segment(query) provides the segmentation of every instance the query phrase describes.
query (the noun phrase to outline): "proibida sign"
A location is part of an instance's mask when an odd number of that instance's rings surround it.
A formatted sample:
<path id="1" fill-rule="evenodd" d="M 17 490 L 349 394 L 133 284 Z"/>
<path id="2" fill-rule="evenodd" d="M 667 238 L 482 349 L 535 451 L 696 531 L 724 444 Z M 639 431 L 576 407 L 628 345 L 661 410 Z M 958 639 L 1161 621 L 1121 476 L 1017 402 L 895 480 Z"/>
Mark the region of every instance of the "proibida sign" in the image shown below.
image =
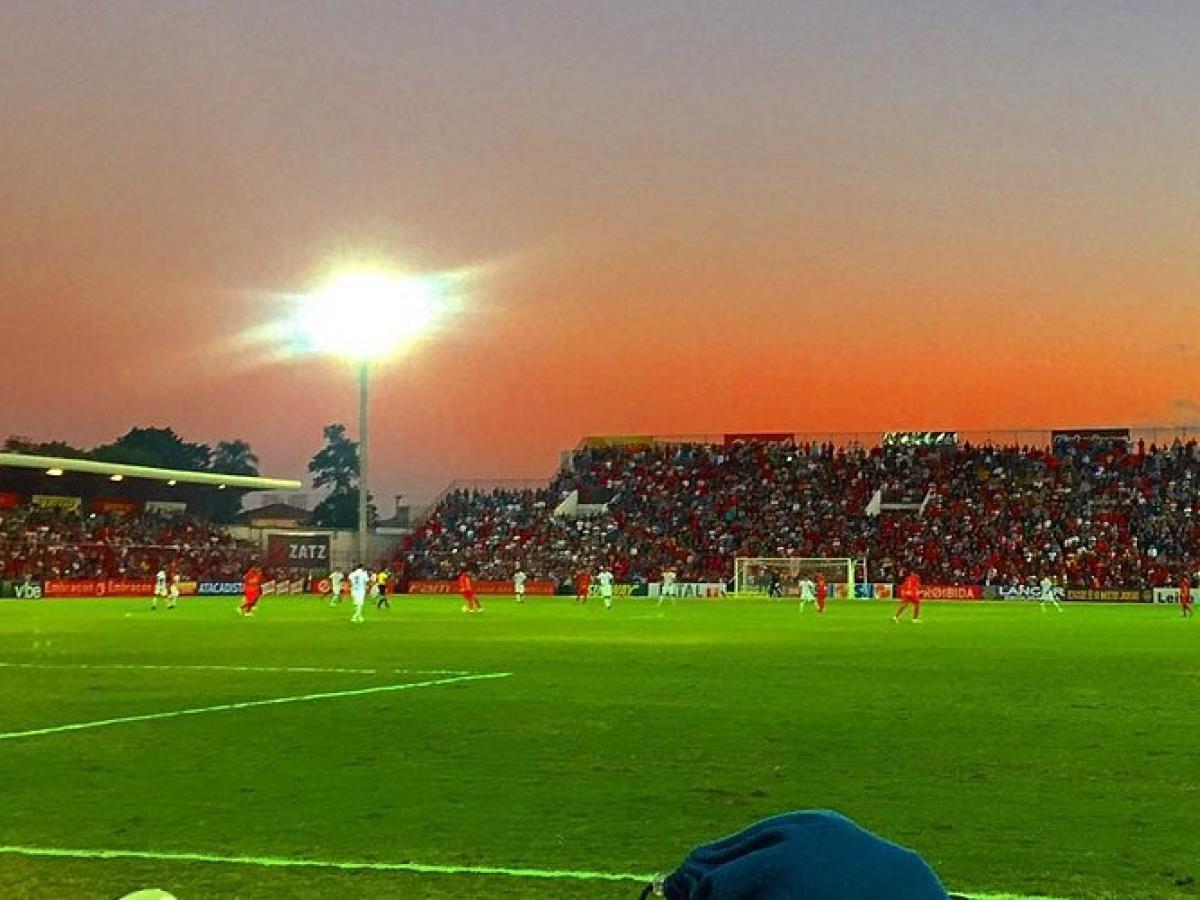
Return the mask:
<path id="1" fill-rule="evenodd" d="M 277 568 L 300 568 L 328 570 L 330 563 L 330 539 L 328 535 L 306 534 L 268 534 L 267 557 L 268 565 Z"/>

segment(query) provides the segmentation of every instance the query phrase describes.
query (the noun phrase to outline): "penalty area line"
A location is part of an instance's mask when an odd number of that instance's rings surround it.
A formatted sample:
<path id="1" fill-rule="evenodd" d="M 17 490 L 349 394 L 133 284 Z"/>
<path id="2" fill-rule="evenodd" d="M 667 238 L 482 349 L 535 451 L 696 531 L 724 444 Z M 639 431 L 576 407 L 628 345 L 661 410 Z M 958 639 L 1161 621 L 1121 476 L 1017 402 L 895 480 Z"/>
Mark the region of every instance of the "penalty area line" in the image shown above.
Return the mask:
<path id="1" fill-rule="evenodd" d="M 0 741 L 33 737 L 59 733 L 79 731 L 122 724 L 286 704 L 345 698 L 468 682 L 501 679 L 511 677 L 512 672 L 472 674 L 365 688 L 308 694 L 220 704 L 206 707 L 181 709 L 154 713 L 126 716 L 19 731 L 0 733 Z"/>
<path id="2" fill-rule="evenodd" d="M 368 871 L 452 875 L 497 876 L 528 879 L 648 883 L 658 876 L 647 874 L 484 865 L 445 865 L 408 862 L 339 861 L 270 857 L 231 856 L 207 853 L 111 849 L 51 848 L 14 845 L 0 845 L 0 854 L 29 857 L 92 860 L 129 860 L 220 864 L 272 868 L 322 868 L 349 871 Z M 968 893 L 956 895 L 976 900 L 1056 900 L 1053 898 L 1004 893 Z"/>

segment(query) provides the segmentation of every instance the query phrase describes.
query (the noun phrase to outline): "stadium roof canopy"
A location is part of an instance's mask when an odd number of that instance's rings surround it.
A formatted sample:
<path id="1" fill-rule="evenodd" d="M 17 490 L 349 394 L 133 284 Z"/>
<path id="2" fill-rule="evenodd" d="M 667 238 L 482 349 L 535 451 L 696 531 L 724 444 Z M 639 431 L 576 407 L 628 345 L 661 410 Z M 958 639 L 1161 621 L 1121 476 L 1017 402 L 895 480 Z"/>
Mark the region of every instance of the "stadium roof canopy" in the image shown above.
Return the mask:
<path id="1" fill-rule="evenodd" d="M 8 453 L 0 453 L 0 469 L 33 470 L 44 476 L 57 476 L 69 473 L 100 476 L 113 480 L 136 479 L 174 484 L 189 484 L 243 490 L 294 490 L 302 488 L 302 483 L 296 480 L 254 476 L 233 475 L 214 472 L 167 469 L 96 461 L 95 460 Z"/>

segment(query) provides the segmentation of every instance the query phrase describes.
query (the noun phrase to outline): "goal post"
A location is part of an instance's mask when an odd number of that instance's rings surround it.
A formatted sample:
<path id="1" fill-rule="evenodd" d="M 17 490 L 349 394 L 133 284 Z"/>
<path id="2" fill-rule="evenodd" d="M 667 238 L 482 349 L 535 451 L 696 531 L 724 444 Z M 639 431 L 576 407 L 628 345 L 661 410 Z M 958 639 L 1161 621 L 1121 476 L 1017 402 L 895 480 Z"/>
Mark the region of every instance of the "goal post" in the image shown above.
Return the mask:
<path id="1" fill-rule="evenodd" d="M 768 596 L 772 583 L 777 583 L 783 597 L 798 597 L 800 593 L 800 582 L 806 578 L 815 582 L 818 575 L 823 575 L 830 586 L 830 596 L 840 594 L 834 586 L 843 585 L 844 597 L 854 598 L 855 572 L 855 560 L 848 558 L 737 557 L 735 561 L 734 595 Z"/>

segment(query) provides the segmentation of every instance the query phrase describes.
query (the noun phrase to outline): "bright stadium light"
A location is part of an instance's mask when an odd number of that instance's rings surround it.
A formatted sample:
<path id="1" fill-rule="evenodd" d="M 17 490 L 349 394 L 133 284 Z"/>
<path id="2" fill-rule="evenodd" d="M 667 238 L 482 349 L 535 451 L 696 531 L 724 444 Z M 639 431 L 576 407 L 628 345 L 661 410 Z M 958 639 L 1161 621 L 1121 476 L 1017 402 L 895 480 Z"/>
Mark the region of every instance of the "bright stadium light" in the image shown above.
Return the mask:
<path id="1" fill-rule="evenodd" d="M 355 271 L 336 276 L 322 289 L 306 297 L 298 314 L 298 324 L 314 350 L 357 360 L 377 359 L 391 354 L 422 333 L 433 323 L 439 308 L 439 293 L 436 281 L 424 278 L 395 276 L 373 271 Z"/>
<path id="2" fill-rule="evenodd" d="M 358 563 L 369 566 L 368 529 L 368 420 L 369 374 L 372 361 L 381 360 L 398 351 L 432 327 L 444 305 L 443 278 L 392 275 L 374 270 L 356 270 L 337 275 L 320 290 L 303 298 L 296 321 L 304 340 L 312 350 L 356 361 L 359 375 L 359 430 Z"/>

